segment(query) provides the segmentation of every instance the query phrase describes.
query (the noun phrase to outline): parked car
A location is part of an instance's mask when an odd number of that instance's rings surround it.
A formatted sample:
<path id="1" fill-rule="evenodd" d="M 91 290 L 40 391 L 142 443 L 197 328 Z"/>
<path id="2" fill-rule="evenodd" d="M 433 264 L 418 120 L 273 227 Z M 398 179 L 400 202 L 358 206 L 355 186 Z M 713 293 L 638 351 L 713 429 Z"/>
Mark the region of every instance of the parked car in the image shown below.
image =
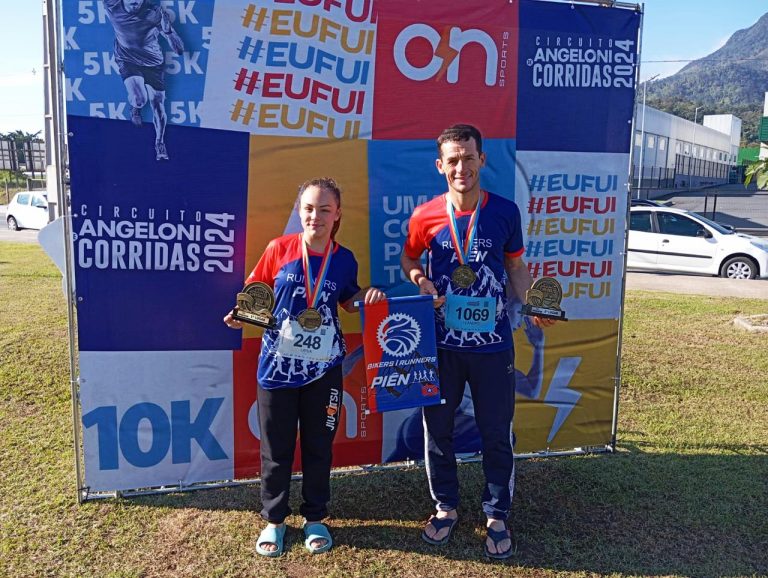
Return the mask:
<path id="1" fill-rule="evenodd" d="M 768 278 L 768 240 L 736 232 L 730 228 L 688 211 L 665 207 L 636 206 L 630 208 L 630 228 L 628 242 L 627 267 L 633 269 L 715 275 L 735 279 Z"/>
<path id="2" fill-rule="evenodd" d="M 17 230 L 26 228 L 33 229 L 42 229 L 49 221 L 49 213 L 47 195 L 46 191 L 24 191 L 16 194 L 8 205 L 6 213 L 6 219 L 7 225 L 10 230 Z"/>

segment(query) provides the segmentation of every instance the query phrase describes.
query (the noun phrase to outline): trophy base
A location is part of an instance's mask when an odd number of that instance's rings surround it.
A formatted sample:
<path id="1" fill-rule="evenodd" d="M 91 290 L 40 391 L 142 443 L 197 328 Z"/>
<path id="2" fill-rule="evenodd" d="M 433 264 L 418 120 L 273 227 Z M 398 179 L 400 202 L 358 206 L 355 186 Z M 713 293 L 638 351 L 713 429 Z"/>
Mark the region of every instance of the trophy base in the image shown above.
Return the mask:
<path id="1" fill-rule="evenodd" d="M 567 321 L 566 315 L 565 311 L 560 309 L 533 305 L 529 304 L 525 304 L 522 308 L 522 314 L 526 315 L 559 320 L 563 321 Z"/>
<path id="2" fill-rule="evenodd" d="M 233 318 L 239 321 L 268 329 L 273 329 L 276 325 L 276 318 L 267 310 L 261 310 L 245 312 L 236 307 L 234 307 L 232 314 Z"/>

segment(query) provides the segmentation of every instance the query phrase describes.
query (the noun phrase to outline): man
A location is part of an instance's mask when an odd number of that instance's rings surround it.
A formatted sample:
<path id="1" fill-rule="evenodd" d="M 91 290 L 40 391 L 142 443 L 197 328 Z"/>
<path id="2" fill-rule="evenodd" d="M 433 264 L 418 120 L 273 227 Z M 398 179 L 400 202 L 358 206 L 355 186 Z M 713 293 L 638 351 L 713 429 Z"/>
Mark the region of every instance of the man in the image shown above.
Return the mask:
<path id="1" fill-rule="evenodd" d="M 437 511 L 427 523 L 422 536 L 429 544 L 440 545 L 448 542 L 456 522 L 459 496 L 454 446 L 454 417 L 463 395 L 465 382 L 469 384 L 474 407 L 474 416 L 483 444 L 483 468 L 486 481 L 482 499 L 487 522 L 486 556 L 502 559 L 514 554 L 513 535 L 507 522 L 511 505 L 511 487 L 514 468 L 510 432 L 514 408 L 514 356 L 511 330 L 505 306 L 507 288 L 522 302 L 533 281 L 522 258 L 524 252 L 520 212 L 514 202 L 480 189 L 480 171 L 486 164 L 480 131 L 471 125 L 455 125 L 443 131 L 437 141 L 439 157 L 436 161 L 437 170 L 446 177 L 448 192 L 417 207 L 411 217 L 401 262 L 404 272 L 423 294 L 435 295 L 438 350 L 441 392 L 447 403 L 424 408 L 425 440 L 425 460 L 430 489 Z M 554 321 L 535 317 L 532 322 L 539 327 L 552 325 Z M 428 251 L 428 276 L 420 263 L 423 251 Z"/>
<path id="2" fill-rule="evenodd" d="M 141 110 L 149 101 L 152 111 L 156 137 L 155 142 L 156 160 L 169 160 L 164 140 L 167 117 L 165 109 L 164 55 L 158 40 L 159 34 L 164 37 L 174 52 L 180 55 L 184 50 L 183 42 L 171 26 L 169 16 L 162 7 L 154 5 L 148 0 L 104 0 L 104 5 L 115 32 L 114 57 L 126 88 L 131 111 L 131 120 L 135 126 L 141 126 L 142 122 Z"/>

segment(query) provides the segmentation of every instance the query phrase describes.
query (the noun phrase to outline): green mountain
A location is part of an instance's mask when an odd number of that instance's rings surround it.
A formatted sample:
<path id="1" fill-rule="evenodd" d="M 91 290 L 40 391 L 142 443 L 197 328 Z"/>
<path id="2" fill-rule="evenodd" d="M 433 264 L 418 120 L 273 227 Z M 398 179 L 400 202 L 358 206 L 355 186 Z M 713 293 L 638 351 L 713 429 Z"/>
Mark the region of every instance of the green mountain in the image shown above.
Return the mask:
<path id="1" fill-rule="evenodd" d="M 735 32 L 722 48 L 701 59 L 691 62 L 677 73 L 649 84 L 647 88 L 647 101 L 648 105 L 690 120 L 694 119 L 695 108 L 701 106 L 698 119 L 705 114 L 733 114 L 742 119 L 742 142 L 747 145 L 757 144 L 759 123 L 762 116 L 764 95 L 768 88 L 768 12 L 751 27 Z"/>

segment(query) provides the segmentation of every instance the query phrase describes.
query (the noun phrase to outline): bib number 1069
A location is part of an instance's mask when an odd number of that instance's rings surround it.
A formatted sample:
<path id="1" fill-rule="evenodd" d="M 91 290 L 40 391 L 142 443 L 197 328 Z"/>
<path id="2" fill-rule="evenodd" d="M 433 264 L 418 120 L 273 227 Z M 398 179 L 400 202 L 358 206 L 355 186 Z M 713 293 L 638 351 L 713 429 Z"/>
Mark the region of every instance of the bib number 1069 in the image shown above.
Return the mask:
<path id="1" fill-rule="evenodd" d="M 490 313 L 488 309 L 480 309 L 468 307 L 458 307 L 456 310 L 457 317 L 462 320 L 469 321 L 489 321 Z"/>

